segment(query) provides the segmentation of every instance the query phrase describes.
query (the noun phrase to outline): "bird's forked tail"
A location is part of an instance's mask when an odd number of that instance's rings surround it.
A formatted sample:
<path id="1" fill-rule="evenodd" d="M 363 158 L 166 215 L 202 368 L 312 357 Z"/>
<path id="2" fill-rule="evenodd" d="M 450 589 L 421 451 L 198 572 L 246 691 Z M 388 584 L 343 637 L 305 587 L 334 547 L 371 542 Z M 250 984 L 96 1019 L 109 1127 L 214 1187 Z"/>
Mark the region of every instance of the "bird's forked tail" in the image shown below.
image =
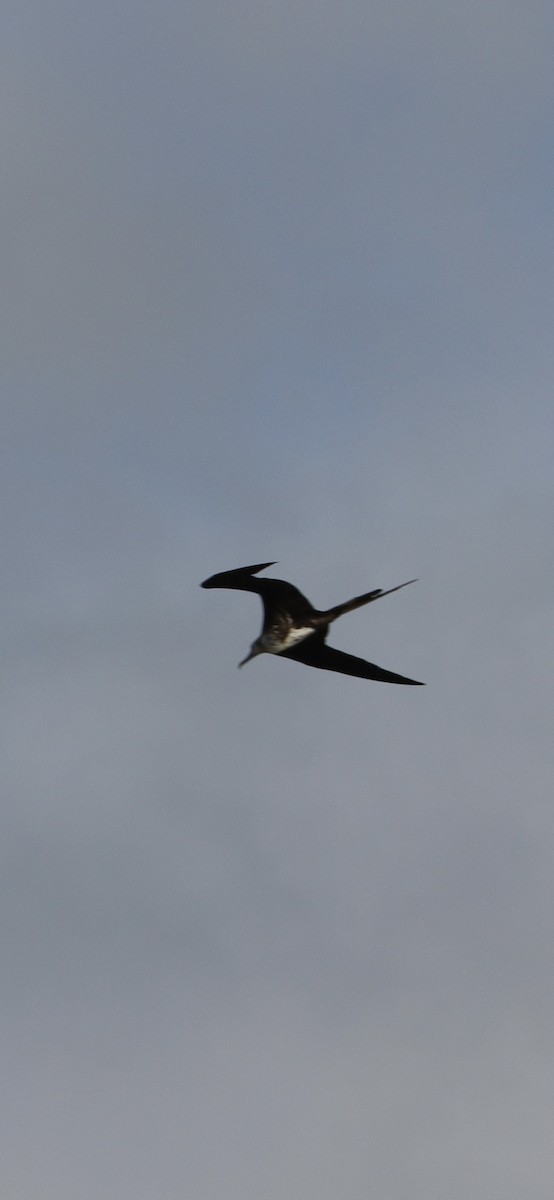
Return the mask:
<path id="1" fill-rule="evenodd" d="M 402 584 L 390 589 L 375 589 L 372 591 L 356 597 L 321 613 L 322 620 L 320 624 L 327 623 L 331 623 L 339 617 L 364 605 L 401 589 L 418 580 L 413 579 Z"/>

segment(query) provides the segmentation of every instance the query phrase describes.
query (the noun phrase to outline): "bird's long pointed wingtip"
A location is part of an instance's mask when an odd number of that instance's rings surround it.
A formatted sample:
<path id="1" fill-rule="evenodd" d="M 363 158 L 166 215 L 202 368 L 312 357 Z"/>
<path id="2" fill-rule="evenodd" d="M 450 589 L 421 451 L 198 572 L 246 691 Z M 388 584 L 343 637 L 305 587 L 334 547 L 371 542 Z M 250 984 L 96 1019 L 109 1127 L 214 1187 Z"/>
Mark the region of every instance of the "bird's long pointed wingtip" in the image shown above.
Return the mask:
<path id="1" fill-rule="evenodd" d="M 199 585 L 203 588 L 210 588 L 220 586 L 225 586 L 223 580 L 237 580 L 241 577 L 255 575 L 277 563 L 275 562 L 269 562 L 233 569 L 227 571 L 219 572 L 205 580 Z"/>

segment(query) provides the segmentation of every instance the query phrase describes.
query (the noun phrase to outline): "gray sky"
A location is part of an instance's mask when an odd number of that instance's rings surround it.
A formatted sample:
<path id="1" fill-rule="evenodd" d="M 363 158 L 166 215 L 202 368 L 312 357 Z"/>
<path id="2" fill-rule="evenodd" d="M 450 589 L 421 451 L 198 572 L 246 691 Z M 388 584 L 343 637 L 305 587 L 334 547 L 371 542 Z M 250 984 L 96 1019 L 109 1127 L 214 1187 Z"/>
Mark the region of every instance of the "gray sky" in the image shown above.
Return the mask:
<path id="1" fill-rule="evenodd" d="M 554 1042 L 552 635 L 553 434 L 552 7 L 547 2 L 392 0 L 354 2 L 42 3 L 11 0 L 2 29 L 3 434 L 2 803 L 2 1196 L 14 1200 L 550 1200 L 553 1194 Z M 406 690 L 318 672 L 267 656 L 236 672 L 261 623 L 258 598 L 197 588 L 213 571 L 270 559 L 320 607 L 418 575 L 417 585 L 340 621 L 332 643 L 429 685 Z"/>

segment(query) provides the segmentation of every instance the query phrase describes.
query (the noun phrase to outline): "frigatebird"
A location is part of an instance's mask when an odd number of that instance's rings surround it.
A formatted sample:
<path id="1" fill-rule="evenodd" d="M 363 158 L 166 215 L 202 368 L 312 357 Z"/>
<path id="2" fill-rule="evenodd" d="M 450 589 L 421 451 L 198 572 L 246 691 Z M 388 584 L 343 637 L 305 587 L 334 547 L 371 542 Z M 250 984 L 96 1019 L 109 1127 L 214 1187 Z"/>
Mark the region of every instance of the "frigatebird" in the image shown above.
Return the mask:
<path id="1" fill-rule="evenodd" d="M 263 563 L 214 574 L 200 585 L 204 588 L 225 588 L 256 593 L 260 595 L 264 609 L 264 617 L 261 635 L 252 643 L 249 654 L 239 663 L 240 667 L 261 653 L 278 654 L 313 667 L 384 682 L 422 686 L 421 682 L 383 669 L 362 659 L 327 646 L 326 639 L 331 623 L 344 614 L 402 588 L 416 581 L 412 580 L 387 590 L 376 589 L 327 610 L 317 610 L 297 588 L 288 582 L 271 578 L 254 578 L 262 571 L 276 563 Z"/>

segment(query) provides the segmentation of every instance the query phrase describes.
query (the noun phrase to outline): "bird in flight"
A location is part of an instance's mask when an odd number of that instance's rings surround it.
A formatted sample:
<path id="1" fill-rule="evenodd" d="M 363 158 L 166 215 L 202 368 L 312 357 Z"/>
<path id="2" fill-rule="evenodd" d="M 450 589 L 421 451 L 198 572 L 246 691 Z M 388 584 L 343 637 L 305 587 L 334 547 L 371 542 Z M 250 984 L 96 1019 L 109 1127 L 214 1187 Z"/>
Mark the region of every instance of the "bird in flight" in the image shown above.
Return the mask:
<path id="1" fill-rule="evenodd" d="M 375 589 L 327 610 L 317 610 L 297 588 L 288 582 L 271 578 L 255 578 L 262 571 L 275 563 L 263 563 L 214 574 L 200 585 L 204 588 L 225 588 L 256 593 L 260 596 L 265 611 L 261 635 L 252 643 L 249 654 L 240 662 L 239 667 L 262 653 L 278 654 L 313 667 L 382 682 L 422 686 L 420 682 L 381 668 L 362 659 L 328 646 L 326 640 L 331 623 L 344 614 L 402 588 L 416 581 L 412 580 L 387 590 Z"/>

